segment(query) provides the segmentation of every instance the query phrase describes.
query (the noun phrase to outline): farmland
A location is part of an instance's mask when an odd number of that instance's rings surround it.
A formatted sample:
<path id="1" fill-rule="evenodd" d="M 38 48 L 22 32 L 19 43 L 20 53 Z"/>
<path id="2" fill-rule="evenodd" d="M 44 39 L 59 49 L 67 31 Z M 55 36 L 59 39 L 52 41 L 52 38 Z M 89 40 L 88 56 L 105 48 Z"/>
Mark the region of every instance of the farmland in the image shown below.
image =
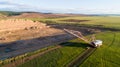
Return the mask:
<path id="1" fill-rule="evenodd" d="M 119 61 L 120 57 L 120 52 L 119 54 L 120 51 L 119 46 L 120 48 L 119 42 L 120 44 L 120 32 L 107 32 L 103 33 L 97 34 L 97 38 L 103 40 L 104 42 L 103 46 L 102 46 L 95 51 L 81 66 L 79 67 L 119 67 L 120 63 L 119 64 L 120 60 Z"/>

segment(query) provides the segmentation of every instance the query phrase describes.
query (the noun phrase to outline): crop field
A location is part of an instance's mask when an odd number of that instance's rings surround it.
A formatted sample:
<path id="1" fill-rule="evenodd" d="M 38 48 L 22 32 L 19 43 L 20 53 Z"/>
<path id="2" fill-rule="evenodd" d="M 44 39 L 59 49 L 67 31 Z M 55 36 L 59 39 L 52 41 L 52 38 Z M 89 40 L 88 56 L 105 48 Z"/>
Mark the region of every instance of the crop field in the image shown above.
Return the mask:
<path id="1" fill-rule="evenodd" d="M 81 67 L 119 67 L 120 65 L 119 61 L 120 63 L 120 48 L 119 50 L 120 44 L 119 46 L 120 42 L 120 32 L 103 32 L 105 33 L 101 33 L 96 35 L 98 39 L 100 39 L 104 41 L 103 46 L 102 46 L 95 51 L 82 65 L 79 66 Z"/>
<path id="2" fill-rule="evenodd" d="M 17 67 L 63 67 L 67 65 L 70 61 L 74 59 L 79 55 L 86 49 L 87 45 L 88 44 L 83 44 L 79 42 L 79 39 L 74 40 L 70 41 L 70 42 L 69 46 L 68 43 L 66 44 L 67 43 L 61 44 L 63 47 L 59 49 L 57 49 L 53 51 L 49 52 L 42 56 L 34 59 L 19 66 Z"/>

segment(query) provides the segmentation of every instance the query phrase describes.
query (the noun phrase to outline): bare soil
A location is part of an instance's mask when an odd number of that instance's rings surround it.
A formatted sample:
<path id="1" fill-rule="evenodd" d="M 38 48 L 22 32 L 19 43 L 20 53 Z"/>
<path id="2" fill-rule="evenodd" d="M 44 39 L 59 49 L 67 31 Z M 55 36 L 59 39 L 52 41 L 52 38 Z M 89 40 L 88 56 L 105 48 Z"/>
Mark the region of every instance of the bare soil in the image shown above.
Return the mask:
<path id="1" fill-rule="evenodd" d="M 42 37 L 47 36 L 58 33 L 62 33 L 64 32 L 58 29 L 52 28 L 51 28 L 45 24 L 43 23 L 38 22 L 34 22 L 30 20 L 18 19 L 10 19 L 6 20 L 1 20 L 0 23 L 0 41 L 1 43 L 5 42 L 9 42 L 19 40 L 32 39 L 30 38 Z"/>
<path id="2" fill-rule="evenodd" d="M 45 24 L 38 22 L 34 22 L 30 20 L 20 19 L 10 19 L 6 20 L 1 20 L 0 23 L 0 32 L 3 31 L 10 31 L 22 29 L 27 29 L 40 28 L 38 29 L 42 28 L 46 28 L 45 27 L 47 28 L 46 24 Z"/>

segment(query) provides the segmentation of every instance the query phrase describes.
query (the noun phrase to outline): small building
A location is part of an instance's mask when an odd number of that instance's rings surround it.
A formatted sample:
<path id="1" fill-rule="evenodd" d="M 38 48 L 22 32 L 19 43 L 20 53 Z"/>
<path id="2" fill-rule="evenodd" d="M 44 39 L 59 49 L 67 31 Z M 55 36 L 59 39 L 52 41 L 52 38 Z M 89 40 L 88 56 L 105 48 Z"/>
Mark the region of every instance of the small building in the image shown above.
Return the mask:
<path id="1" fill-rule="evenodd" d="M 94 47 L 98 47 L 102 45 L 103 42 L 100 40 L 96 40 L 92 42 L 92 43 Z"/>

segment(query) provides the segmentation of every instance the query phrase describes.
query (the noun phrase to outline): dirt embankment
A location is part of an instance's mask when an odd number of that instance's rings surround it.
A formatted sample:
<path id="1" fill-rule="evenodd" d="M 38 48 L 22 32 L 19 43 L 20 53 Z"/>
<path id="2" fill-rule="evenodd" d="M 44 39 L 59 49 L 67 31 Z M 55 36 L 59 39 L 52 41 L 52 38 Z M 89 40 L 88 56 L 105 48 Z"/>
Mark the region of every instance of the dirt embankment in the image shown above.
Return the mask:
<path id="1" fill-rule="evenodd" d="M 38 37 L 42 37 L 47 36 L 58 33 L 62 33 L 64 32 L 58 29 L 52 28 L 51 28 L 45 24 L 43 23 L 38 22 L 34 22 L 30 20 L 20 19 L 10 19 L 6 20 L 1 20 L 0 23 L 0 42 L 9 42 L 18 40 L 29 39 Z"/>
<path id="2" fill-rule="evenodd" d="M 45 28 L 46 26 L 47 25 L 39 22 L 34 22 L 30 20 L 20 19 L 9 19 L 7 20 L 1 20 L 0 23 L 0 32 L 3 31 L 11 31 L 21 29 L 25 29 L 30 28 L 28 29 L 32 28 L 30 29 L 35 28 Z"/>

